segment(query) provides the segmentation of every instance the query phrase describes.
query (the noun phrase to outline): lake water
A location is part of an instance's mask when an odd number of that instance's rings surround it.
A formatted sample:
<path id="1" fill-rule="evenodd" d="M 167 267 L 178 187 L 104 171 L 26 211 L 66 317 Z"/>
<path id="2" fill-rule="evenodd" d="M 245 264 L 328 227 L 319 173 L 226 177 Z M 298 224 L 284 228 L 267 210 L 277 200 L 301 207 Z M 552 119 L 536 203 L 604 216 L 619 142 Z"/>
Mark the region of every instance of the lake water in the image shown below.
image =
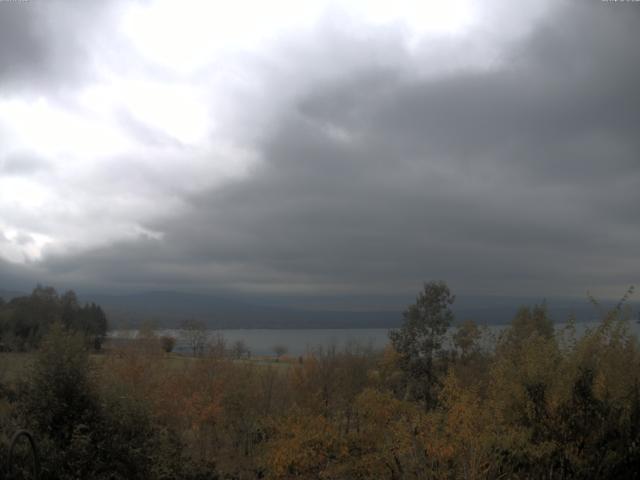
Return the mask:
<path id="1" fill-rule="evenodd" d="M 298 356 L 317 349 L 335 347 L 340 350 L 351 344 L 378 349 L 384 348 L 388 341 L 388 329 L 232 329 L 210 331 L 209 335 L 213 337 L 217 334 L 221 334 L 229 347 L 239 340 L 243 341 L 252 355 L 274 355 L 273 346 L 285 346 L 289 355 Z M 167 335 L 175 337 L 177 341 L 174 350 L 179 353 L 189 353 L 189 347 L 182 337 L 180 330 L 162 330 L 155 333 L 159 335 Z M 136 331 L 116 331 L 111 333 L 114 337 L 135 337 Z"/>
<path id="2" fill-rule="evenodd" d="M 378 329 L 230 329 L 210 331 L 208 335 L 222 334 L 229 348 L 237 341 L 242 340 L 253 355 L 274 355 L 273 346 L 285 346 L 289 355 L 297 356 L 321 348 L 325 349 L 335 347 L 340 351 L 349 345 L 355 345 L 377 349 L 383 349 L 389 341 L 388 336 L 389 329 Z M 155 333 L 159 335 L 170 335 L 177 339 L 175 351 L 179 353 L 189 353 L 189 348 L 182 336 L 180 330 L 162 330 Z M 578 335 L 583 334 L 586 329 L 595 327 L 597 322 L 576 323 L 576 331 Z M 135 330 L 110 332 L 110 336 L 134 338 L 136 334 Z M 505 325 L 493 325 L 488 327 L 489 333 L 489 341 L 504 329 Z M 640 324 L 634 321 L 629 324 L 632 332 L 640 337 Z M 558 323 L 556 329 L 564 328 L 566 324 Z"/>

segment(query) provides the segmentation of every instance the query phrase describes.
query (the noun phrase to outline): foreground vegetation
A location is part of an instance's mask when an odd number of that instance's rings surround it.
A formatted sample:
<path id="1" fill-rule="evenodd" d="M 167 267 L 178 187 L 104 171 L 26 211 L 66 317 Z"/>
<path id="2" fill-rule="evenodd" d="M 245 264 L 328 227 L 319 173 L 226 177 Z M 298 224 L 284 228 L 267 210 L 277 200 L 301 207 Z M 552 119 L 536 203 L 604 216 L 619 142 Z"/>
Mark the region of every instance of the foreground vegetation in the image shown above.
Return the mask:
<path id="1" fill-rule="evenodd" d="M 640 465 L 640 351 L 637 339 L 629 331 L 629 315 L 622 302 L 611 312 L 601 312 L 600 325 L 578 338 L 572 326 L 556 331 L 543 305 L 519 310 L 512 323 L 489 347 L 481 329 L 471 322 L 464 322 L 455 329 L 451 346 L 444 340 L 453 318 L 449 307 L 455 300 L 444 283 L 430 283 L 406 311 L 404 326 L 390 335 L 390 343 L 383 353 L 356 347 L 318 351 L 287 364 L 288 368 L 235 360 L 222 349 L 215 347 L 188 361 L 175 361 L 150 334 L 140 346 L 107 351 L 96 362 L 83 332 L 55 320 L 43 338 L 34 360 L 23 367 L 25 375 L 5 377 L 0 387 L 0 453 L 4 455 L 8 433 L 23 425 L 31 429 L 40 443 L 44 478 L 51 479 L 418 479 L 530 479 L 637 478 Z"/>

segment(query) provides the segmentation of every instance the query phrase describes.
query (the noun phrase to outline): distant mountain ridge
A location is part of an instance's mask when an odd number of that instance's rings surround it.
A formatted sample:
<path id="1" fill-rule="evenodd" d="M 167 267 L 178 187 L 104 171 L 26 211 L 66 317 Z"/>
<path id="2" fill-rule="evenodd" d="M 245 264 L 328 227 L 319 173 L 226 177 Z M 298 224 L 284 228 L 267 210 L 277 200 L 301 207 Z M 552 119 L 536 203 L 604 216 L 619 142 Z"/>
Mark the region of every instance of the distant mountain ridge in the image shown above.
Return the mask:
<path id="1" fill-rule="evenodd" d="M 187 318 L 195 318 L 203 321 L 211 328 L 229 329 L 258 328 L 276 329 L 281 328 L 301 329 L 312 328 L 393 328 L 402 325 L 402 311 L 415 299 L 410 296 L 381 296 L 301 297 L 192 293 L 173 291 L 151 291 L 125 294 L 79 293 L 80 302 L 94 302 L 102 306 L 107 314 L 112 328 L 133 328 L 150 319 L 161 327 L 174 327 Z M 458 295 L 453 307 L 456 321 L 473 320 L 477 323 L 490 325 L 510 323 L 520 306 L 538 304 L 545 300 L 538 298 Z M 598 311 L 584 298 L 552 298 L 547 300 L 550 316 L 556 322 L 564 322 L 573 314 L 578 322 L 598 319 Z M 0 297 L 6 301 L 30 293 L 0 289 Z M 612 301 L 603 301 L 602 308 L 612 308 L 616 303 Z M 640 311 L 639 302 L 629 302 L 635 312 Z"/>
<path id="2" fill-rule="evenodd" d="M 8 301 L 16 297 L 27 295 L 27 293 L 23 292 L 14 291 L 6 290 L 0 290 L 0 298 L 5 299 L 3 300 Z"/>
<path id="3" fill-rule="evenodd" d="M 186 318 L 196 318 L 202 320 L 211 328 L 382 328 L 394 326 L 397 313 L 386 311 L 374 311 L 368 312 L 308 310 L 284 306 L 262 305 L 251 303 L 242 299 L 174 292 L 149 292 L 125 295 L 94 295 L 80 298 L 84 301 L 94 301 L 103 307 L 114 324 L 129 325 L 134 326 L 145 320 L 153 320 L 162 326 L 173 327 Z"/>
<path id="4" fill-rule="evenodd" d="M 271 303 L 267 305 L 253 302 L 251 297 L 200 294 L 171 291 L 154 291 L 121 295 L 96 294 L 80 296 L 81 301 L 94 301 L 103 307 L 114 327 L 134 327 L 146 320 L 152 320 L 160 326 L 173 327 L 186 318 L 202 319 L 210 328 L 293 328 L 297 329 L 314 328 L 392 328 L 402 324 L 402 311 L 412 300 L 407 301 L 405 306 L 351 310 L 332 307 L 324 309 L 317 306 L 306 308 L 298 302 L 293 305 Z M 453 310 L 458 321 L 470 319 L 480 324 L 505 324 L 510 322 L 520 306 L 541 303 L 541 299 L 498 297 L 466 297 L 455 303 Z M 546 302 L 552 319 L 556 322 L 566 321 L 573 314 L 578 322 L 597 319 L 598 312 L 586 299 L 551 299 Z M 603 302 L 603 307 L 612 307 L 614 302 Z"/>

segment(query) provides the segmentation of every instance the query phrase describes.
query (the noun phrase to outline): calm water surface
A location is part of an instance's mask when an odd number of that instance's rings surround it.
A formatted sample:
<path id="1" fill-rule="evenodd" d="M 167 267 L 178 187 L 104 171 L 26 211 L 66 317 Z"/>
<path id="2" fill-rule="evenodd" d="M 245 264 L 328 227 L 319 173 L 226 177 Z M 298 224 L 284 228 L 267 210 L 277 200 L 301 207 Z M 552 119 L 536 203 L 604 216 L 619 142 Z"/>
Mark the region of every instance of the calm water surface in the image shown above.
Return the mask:
<path id="1" fill-rule="evenodd" d="M 208 332 L 211 337 L 217 334 L 221 334 L 230 348 L 236 341 L 242 340 L 253 355 L 274 355 L 273 347 L 277 345 L 285 346 L 289 355 L 301 355 L 319 348 L 325 349 L 335 347 L 340 351 L 351 344 L 381 350 L 388 342 L 388 335 L 389 329 L 377 329 L 229 329 L 212 331 Z M 181 353 L 189 353 L 189 348 L 183 339 L 180 330 L 161 330 L 156 334 L 174 336 L 177 340 L 175 351 Z M 485 341 L 489 342 L 506 327 L 502 325 L 493 325 L 488 327 Z M 576 324 L 576 334 L 581 335 L 589 328 L 594 328 L 598 322 L 586 322 Z M 133 338 L 138 333 L 134 330 L 125 331 L 120 330 L 109 333 L 115 337 L 128 337 Z M 640 337 L 640 324 L 634 321 L 629 324 L 632 332 Z M 567 324 L 557 323 L 556 329 L 563 329 Z"/>
<path id="2" fill-rule="evenodd" d="M 274 355 L 274 346 L 285 346 L 289 355 L 301 355 L 319 348 L 325 348 L 335 347 L 340 350 L 350 345 L 355 345 L 377 349 L 382 349 L 388 341 L 388 329 L 225 329 L 207 332 L 213 338 L 217 334 L 222 335 L 228 347 L 240 340 L 244 342 L 252 355 Z M 180 353 L 189 353 L 189 347 L 184 340 L 180 330 L 159 330 L 156 334 L 174 336 L 177 340 L 174 351 Z M 111 332 L 110 336 L 135 338 L 137 332 L 133 330 L 125 331 L 120 330 Z"/>

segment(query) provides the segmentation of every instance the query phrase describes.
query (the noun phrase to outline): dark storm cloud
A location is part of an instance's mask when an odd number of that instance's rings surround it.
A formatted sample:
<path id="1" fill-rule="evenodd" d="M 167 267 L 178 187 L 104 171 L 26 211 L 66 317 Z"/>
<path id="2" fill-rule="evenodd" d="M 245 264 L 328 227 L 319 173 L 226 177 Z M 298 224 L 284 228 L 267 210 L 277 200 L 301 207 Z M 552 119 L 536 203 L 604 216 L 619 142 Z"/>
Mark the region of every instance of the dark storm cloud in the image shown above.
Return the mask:
<path id="1" fill-rule="evenodd" d="M 61 93 L 64 89 L 84 82 L 93 75 L 92 69 L 98 53 L 104 61 L 110 53 L 108 48 L 100 52 L 96 51 L 117 39 L 105 40 L 109 35 L 104 29 L 106 19 L 115 14 L 122 2 L 118 0 L 77 2 L 72 0 L 29 0 L 25 1 L 0 1 L 0 84 L 3 94 L 18 92 L 26 96 Z"/>
<path id="2" fill-rule="evenodd" d="M 46 40 L 38 34 L 36 7 L 25 2 L 3 2 L 0 6 L 0 82 L 4 83 L 10 79 L 24 78 L 32 71 L 41 69 L 47 61 Z"/>
<path id="3" fill-rule="evenodd" d="M 638 153 L 640 57 L 635 13 L 601 4 L 585 5 L 574 2 L 557 16 L 548 19 L 524 42 L 511 46 L 499 67 L 486 71 L 460 71 L 428 80 L 378 69 L 329 85 L 314 85 L 297 101 L 297 109 L 283 115 L 278 129 L 263 147 L 266 164 L 249 180 L 194 199 L 192 214 L 156 228 L 167 232 L 166 241 L 183 246 L 183 256 L 251 264 L 274 272 L 274 278 L 297 275 L 316 287 L 403 289 L 429 278 L 447 278 L 462 289 L 481 291 L 547 289 L 551 293 L 631 283 L 638 265 L 635 254 L 639 232 L 635 210 L 640 195 Z"/>
<path id="4" fill-rule="evenodd" d="M 41 266 L 63 279 L 107 285 L 157 285 L 258 290 L 328 292 L 404 292 L 416 290 L 423 280 L 445 278 L 459 291 L 486 293 L 580 294 L 587 288 L 604 288 L 610 294 L 637 280 L 639 227 L 637 207 L 640 196 L 640 59 L 637 5 L 574 1 L 553 12 L 523 40 L 505 46 L 499 61 L 486 68 L 455 69 L 439 75 L 421 75 L 407 67 L 397 70 L 395 60 L 359 61 L 357 74 L 329 76 L 305 87 L 288 108 L 283 108 L 268 136 L 257 145 L 263 161 L 245 178 L 184 198 L 190 208 L 179 215 L 148 222 L 144 227 L 165 234 L 160 239 L 142 238 L 72 255 L 47 253 Z M 337 50 L 353 47 L 344 37 Z"/>
<path id="5" fill-rule="evenodd" d="M 28 264 L 17 264 L 0 259 L 0 291 L 5 289 L 19 291 L 29 291 L 39 281 L 48 281 L 50 278 L 46 272 Z M 0 243 L 2 243 L 1 233 L 0 235 Z"/>

